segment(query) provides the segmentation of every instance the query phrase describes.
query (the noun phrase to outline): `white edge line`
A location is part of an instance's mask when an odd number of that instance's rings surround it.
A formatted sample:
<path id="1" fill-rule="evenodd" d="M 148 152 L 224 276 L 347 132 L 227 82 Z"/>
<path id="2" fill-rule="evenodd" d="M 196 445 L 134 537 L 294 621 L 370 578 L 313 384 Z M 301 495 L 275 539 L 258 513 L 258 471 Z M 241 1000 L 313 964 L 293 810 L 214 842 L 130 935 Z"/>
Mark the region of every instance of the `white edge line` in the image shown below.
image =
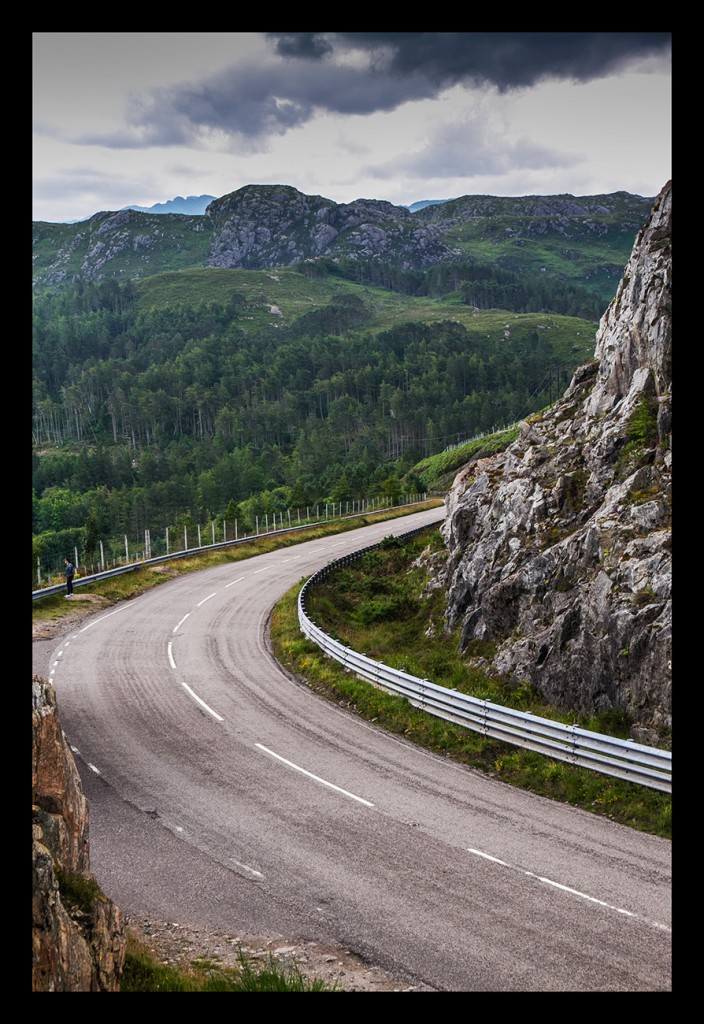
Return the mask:
<path id="1" fill-rule="evenodd" d="M 264 877 L 263 873 L 243 863 L 238 861 L 233 858 L 232 862 L 239 868 L 251 874 L 256 877 L 260 878 Z"/>
<path id="2" fill-rule="evenodd" d="M 346 796 L 369 807 L 374 807 L 374 804 L 331 783 L 315 775 L 292 762 L 286 759 L 260 744 L 256 742 L 255 746 L 297 771 Z"/>

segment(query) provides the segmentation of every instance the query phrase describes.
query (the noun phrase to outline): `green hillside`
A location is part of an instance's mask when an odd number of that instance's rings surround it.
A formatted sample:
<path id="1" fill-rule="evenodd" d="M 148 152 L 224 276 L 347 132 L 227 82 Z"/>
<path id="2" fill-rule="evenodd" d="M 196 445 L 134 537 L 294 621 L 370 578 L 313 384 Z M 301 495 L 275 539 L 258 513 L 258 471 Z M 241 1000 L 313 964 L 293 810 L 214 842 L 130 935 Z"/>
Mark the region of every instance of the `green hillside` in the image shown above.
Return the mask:
<path id="1" fill-rule="evenodd" d="M 515 313 L 497 309 L 484 310 L 468 307 L 453 295 L 436 298 L 409 296 L 378 287 L 362 286 L 335 277 L 313 278 L 293 268 L 279 268 L 271 271 L 252 271 L 236 269 L 189 270 L 159 274 L 136 283 L 135 292 L 141 309 L 168 309 L 180 306 L 195 308 L 208 303 L 236 307 L 236 323 L 245 333 L 254 333 L 263 328 L 291 327 L 305 314 L 329 304 L 346 295 L 358 298 L 371 316 L 367 329 L 373 335 L 407 323 L 435 323 L 449 320 L 496 339 L 496 344 L 504 345 L 505 332 L 533 330 L 549 333 L 551 348 L 556 359 L 576 365 L 592 357 L 598 321 L 541 313 Z"/>

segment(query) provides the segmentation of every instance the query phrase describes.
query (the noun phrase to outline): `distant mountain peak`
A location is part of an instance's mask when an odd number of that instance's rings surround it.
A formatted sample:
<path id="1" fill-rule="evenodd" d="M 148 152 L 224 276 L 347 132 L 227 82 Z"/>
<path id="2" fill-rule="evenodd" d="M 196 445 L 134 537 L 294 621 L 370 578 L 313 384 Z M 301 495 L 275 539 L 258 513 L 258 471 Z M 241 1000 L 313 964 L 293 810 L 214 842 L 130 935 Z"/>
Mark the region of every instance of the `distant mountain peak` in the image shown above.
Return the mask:
<path id="1" fill-rule="evenodd" d="M 167 214 L 204 215 L 206 207 L 217 197 L 205 194 L 198 196 L 190 196 L 186 198 L 178 196 L 163 203 L 157 203 L 150 207 L 134 205 L 121 208 L 123 209 L 152 214 Z"/>
<path id="2" fill-rule="evenodd" d="M 428 206 L 441 205 L 452 200 L 424 200 L 422 201 L 418 201 L 406 207 L 412 213 L 422 209 Z"/>

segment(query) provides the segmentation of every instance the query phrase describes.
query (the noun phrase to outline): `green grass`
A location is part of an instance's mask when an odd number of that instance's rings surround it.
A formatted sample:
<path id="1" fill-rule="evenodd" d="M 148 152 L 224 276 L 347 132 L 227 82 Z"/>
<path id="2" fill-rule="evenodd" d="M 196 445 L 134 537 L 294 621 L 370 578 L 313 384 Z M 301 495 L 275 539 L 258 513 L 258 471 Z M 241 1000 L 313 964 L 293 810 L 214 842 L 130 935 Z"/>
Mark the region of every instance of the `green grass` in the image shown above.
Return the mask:
<path id="1" fill-rule="evenodd" d="M 518 435 L 520 425 L 516 424 L 494 434 L 486 435 L 451 449 L 423 459 L 414 466 L 412 470 L 427 490 L 449 485 L 452 476 L 461 468 L 474 459 L 487 457 L 505 449 Z"/>
<path id="2" fill-rule="evenodd" d="M 226 304 L 236 295 L 243 308 L 237 326 L 249 333 L 271 324 L 292 324 L 305 313 L 321 308 L 341 293 L 358 295 L 375 320 L 363 332 L 375 334 L 405 323 L 428 323 L 451 320 L 461 323 L 469 330 L 482 332 L 503 345 L 506 328 L 523 333 L 535 330 L 545 334 L 553 348 L 554 359 L 577 364 L 593 357 L 597 324 L 576 317 L 541 313 L 520 314 L 498 309 L 479 310 L 460 303 L 451 297 L 439 298 L 406 296 L 377 287 L 361 285 L 338 278 L 314 279 L 289 268 L 276 268 L 269 271 L 230 269 L 192 269 L 156 274 L 135 282 L 141 308 L 168 308 L 175 305 L 196 306 L 203 302 Z M 279 308 L 281 315 L 270 313 L 271 304 Z"/>
<path id="3" fill-rule="evenodd" d="M 92 915 L 96 902 L 105 902 L 105 898 L 95 880 L 91 877 L 80 874 L 65 873 L 58 867 L 56 873 L 61 898 L 64 906 L 73 911 Z"/>
<path id="4" fill-rule="evenodd" d="M 320 992 L 341 991 L 336 984 L 331 986 L 318 979 L 309 979 L 296 967 L 283 967 L 272 955 L 264 963 L 256 964 L 240 950 L 237 966 L 229 967 L 204 959 L 195 959 L 186 967 L 179 967 L 159 962 L 145 945 L 128 932 L 125 961 L 119 992 Z"/>

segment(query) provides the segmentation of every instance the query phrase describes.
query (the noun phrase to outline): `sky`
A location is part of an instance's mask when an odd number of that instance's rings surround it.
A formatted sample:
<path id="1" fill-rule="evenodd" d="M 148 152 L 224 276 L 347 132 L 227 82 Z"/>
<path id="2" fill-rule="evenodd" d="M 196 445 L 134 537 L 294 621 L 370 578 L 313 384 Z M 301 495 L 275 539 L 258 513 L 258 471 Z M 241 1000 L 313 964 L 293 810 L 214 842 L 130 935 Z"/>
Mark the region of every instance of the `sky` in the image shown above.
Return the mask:
<path id="1" fill-rule="evenodd" d="M 593 195 L 622 191 L 653 198 L 671 178 L 671 32 L 429 33 L 34 32 L 33 37 L 33 221 L 68 222 L 133 205 L 148 207 L 181 196 L 224 196 L 248 184 L 281 184 L 343 204 L 360 198 L 386 200 L 396 205 L 470 195 Z"/>

